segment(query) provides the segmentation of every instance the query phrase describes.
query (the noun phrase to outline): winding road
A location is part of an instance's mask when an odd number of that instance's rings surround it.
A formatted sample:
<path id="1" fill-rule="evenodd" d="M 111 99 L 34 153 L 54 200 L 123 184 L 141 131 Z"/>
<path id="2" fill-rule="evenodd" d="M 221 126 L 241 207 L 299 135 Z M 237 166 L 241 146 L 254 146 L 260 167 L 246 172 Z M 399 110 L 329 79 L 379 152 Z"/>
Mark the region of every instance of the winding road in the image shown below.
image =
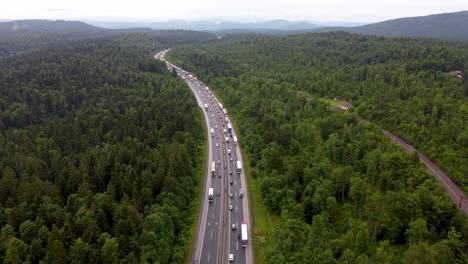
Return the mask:
<path id="1" fill-rule="evenodd" d="M 464 213 L 468 215 L 468 202 L 466 197 L 464 193 L 445 173 L 424 155 L 418 151 L 417 153 L 419 158 L 421 162 L 425 164 L 430 174 L 432 174 L 438 180 L 452 200 Z M 416 152 L 417 150 L 409 144 L 400 138 L 390 132 L 386 130 L 382 129 L 384 134 L 397 144 L 403 147 L 406 151 L 411 152 Z"/>
<path id="2" fill-rule="evenodd" d="M 164 57 L 168 49 L 158 53 L 153 57 L 166 63 L 167 68 L 172 71 L 176 71 L 179 77 L 185 81 L 196 97 L 198 105 L 203 109 L 207 130 L 208 148 L 203 199 L 201 201 L 201 207 L 192 258 L 192 263 L 199 264 L 224 263 L 254 264 L 251 229 L 251 216 L 249 208 L 249 198 L 243 166 L 239 171 L 237 167 L 237 162 L 244 164 L 239 143 L 237 141 L 237 134 L 233 127 L 229 133 L 227 125 L 231 123 L 227 111 L 207 86 L 194 75 L 167 61 Z M 247 223 L 247 235 L 248 241 L 246 247 L 241 246 L 241 223 Z M 210 187 L 214 192 L 212 203 L 208 199 Z M 215 168 L 214 174 L 212 170 L 213 164 Z"/>

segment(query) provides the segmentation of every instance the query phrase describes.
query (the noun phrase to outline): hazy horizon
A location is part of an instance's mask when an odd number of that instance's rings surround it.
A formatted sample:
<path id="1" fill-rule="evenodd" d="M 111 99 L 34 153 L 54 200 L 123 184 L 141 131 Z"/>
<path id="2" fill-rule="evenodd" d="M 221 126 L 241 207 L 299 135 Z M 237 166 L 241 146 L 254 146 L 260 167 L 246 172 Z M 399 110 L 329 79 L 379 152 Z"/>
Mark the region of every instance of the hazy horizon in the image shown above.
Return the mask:
<path id="1" fill-rule="evenodd" d="M 432 14 L 456 12 L 468 10 L 468 1 L 461 3 L 460 1 L 418 0 L 412 1 L 396 0 L 383 3 L 367 0 L 346 1 L 342 0 L 330 0 L 325 2 L 293 0 L 287 2 L 260 0 L 255 1 L 239 0 L 235 2 L 208 0 L 193 1 L 181 0 L 176 2 L 141 0 L 135 0 L 130 2 L 122 0 L 111 1 L 107 0 L 102 1 L 84 0 L 77 2 L 54 0 L 33 1 L 27 0 L 18 0 L 3 3 L 0 13 L 0 20 L 36 19 L 95 21 L 122 22 L 158 22 L 172 20 L 196 21 L 203 20 L 214 20 L 248 22 L 259 22 L 280 19 L 293 21 L 340 22 L 369 23 L 404 17 L 424 16 Z"/>

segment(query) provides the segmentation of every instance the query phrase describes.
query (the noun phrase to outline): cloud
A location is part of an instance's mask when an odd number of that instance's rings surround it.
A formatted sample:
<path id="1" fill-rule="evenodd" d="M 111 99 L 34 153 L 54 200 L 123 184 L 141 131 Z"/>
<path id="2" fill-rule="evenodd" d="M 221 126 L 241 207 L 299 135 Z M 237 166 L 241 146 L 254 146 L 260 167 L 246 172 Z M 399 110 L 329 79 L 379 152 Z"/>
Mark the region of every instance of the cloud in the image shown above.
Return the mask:
<path id="1" fill-rule="evenodd" d="M 77 0 L 73 1 L 53 0 L 14 0 L 3 3 L 0 12 L 0 18 L 9 19 L 37 18 L 60 19 L 86 19 L 95 18 L 147 20 L 183 19 L 224 18 L 258 20 L 272 19 L 307 20 L 319 20 L 324 21 L 337 20 L 360 21 L 375 21 L 399 17 L 425 15 L 434 13 L 449 12 L 468 9 L 468 1 L 438 0 L 395 0 L 391 1 L 359 0 L 328 0 L 324 1 L 310 0 L 290 0 L 286 1 L 274 0 L 196 0 L 180 0 L 176 1 L 160 0 Z"/>

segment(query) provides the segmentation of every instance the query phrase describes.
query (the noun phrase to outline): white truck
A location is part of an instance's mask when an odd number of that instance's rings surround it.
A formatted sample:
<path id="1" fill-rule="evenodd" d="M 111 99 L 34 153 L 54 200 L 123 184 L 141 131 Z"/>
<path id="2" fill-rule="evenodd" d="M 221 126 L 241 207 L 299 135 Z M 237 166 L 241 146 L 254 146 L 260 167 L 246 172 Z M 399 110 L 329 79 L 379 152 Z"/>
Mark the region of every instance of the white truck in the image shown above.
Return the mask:
<path id="1" fill-rule="evenodd" d="M 247 228 L 247 224 L 246 222 L 242 222 L 241 227 L 242 246 L 243 247 L 247 247 L 248 239 Z"/>
<path id="2" fill-rule="evenodd" d="M 211 173 L 213 177 L 215 175 L 215 171 L 216 165 L 215 161 L 212 161 L 211 168 Z"/>
<path id="3" fill-rule="evenodd" d="M 237 145 L 238 139 L 237 141 L 237 136 L 233 136 L 234 144 L 235 145 Z"/>
<path id="4" fill-rule="evenodd" d="M 240 160 L 238 160 L 237 163 L 237 173 L 240 174 L 242 169 L 242 165 Z"/>
<path id="5" fill-rule="evenodd" d="M 214 190 L 213 188 L 209 188 L 208 197 L 208 199 L 210 203 L 213 202 L 214 194 Z"/>

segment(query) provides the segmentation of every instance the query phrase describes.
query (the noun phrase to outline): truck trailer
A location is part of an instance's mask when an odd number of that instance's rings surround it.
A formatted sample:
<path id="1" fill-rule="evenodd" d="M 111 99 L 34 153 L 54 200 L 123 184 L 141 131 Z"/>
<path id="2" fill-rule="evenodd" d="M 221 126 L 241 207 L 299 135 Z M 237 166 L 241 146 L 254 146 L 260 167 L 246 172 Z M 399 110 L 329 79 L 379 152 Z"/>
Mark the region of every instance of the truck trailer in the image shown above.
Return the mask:
<path id="1" fill-rule="evenodd" d="M 208 199 L 210 203 L 213 202 L 214 194 L 214 190 L 213 188 L 209 188 L 208 197 Z"/>
<path id="2" fill-rule="evenodd" d="M 211 173 L 213 177 L 215 174 L 215 169 L 216 165 L 215 161 L 212 161 L 211 168 Z"/>
<path id="3" fill-rule="evenodd" d="M 237 172 L 239 175 L 242 169 L 241 161 L 239 159 L 237 162 Z"/>
<path id="4" fill-rule="evenodd" d="M 242 247 L 247 247 L 248 241 L 247 227 L 247 223 L 246 222 L 242 222 L 241 227 L 241 233 L 242 243 Z"/>

